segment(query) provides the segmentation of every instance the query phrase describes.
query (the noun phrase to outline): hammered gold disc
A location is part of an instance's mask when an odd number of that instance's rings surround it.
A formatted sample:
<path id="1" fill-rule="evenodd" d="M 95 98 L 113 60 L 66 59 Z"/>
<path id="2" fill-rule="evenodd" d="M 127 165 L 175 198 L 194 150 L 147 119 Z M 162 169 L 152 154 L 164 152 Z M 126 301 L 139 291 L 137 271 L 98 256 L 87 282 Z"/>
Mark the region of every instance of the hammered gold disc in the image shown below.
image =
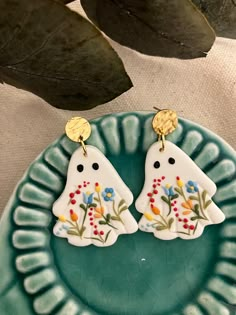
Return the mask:
<path id="1" fill-rule="evenodd" d="M 72 117 L 67 123 L 65 127 L 65 131 L 68 138 L 75 142 L 77 142 L 86 141 L 89 137 L 91 133 L 91 127 L 88 121 L 85 119 L 81 117 Z"/>
<path id="2" fill-rule="evenodd" d="M 156 133 L 161 136 L 162 135 L 166 136 L 167 135 L 173 132 L 176 128 L 178 124 L 178 119 L 177 114 L 175 111 L 167 109 L 163 110 L 160 110 L 154 117 L 152 123 L 153 128 Z"/>

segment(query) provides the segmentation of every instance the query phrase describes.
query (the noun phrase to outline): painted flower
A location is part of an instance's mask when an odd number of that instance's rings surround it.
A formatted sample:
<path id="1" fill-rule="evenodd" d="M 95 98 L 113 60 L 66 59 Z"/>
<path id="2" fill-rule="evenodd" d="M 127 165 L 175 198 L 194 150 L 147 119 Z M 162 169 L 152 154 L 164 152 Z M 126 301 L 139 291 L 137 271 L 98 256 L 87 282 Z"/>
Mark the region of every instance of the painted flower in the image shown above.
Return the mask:
<path id="1" fill-rule="evenodd" d="M 98 208 L 99 207 L 95 208 L 95 212 L 96 212 L 94 216 L 96 218 L 101 218 L 103 216 L 104 212 L 104 207 Z"/>
<path id="2" fill-rule="evenodd" d="M 64 222 L 66 222 L 66 219 L 64 215 L 61 215 L 58 217 L 59 221 Z"/>
<path id="3" fill-rule="evenodd" d="M 156 207 L 153 205 L 151 205 L 151 209 L 152 211 L 155 215 L 159 215 L 160 213 L 160 209 Z"/>
<path id="4" fill-rule="evenodd" d="M 186 209 L 192 209 L 193 207 L 193 203 L 191 199 L 186 200 L 188 201 L 182 203 L 181 205 Z"/>
<path id="5" fill-rule="evenodd" d="M 182 188 L 184 186 L 184 182 L 181 180 L 179 176 L 178 177 L 177 175 L 176 180 L 178 187 Z"/>
<path id="6" fill-rule="evenodd" d="M 152 215 L 150 213 L 146 212 L 145 211 L 144 215 L 147 220 L 152 221 L 154 219 Z"/>
<path id="7" fill-rule="evenodd" d="M 83 202 L 86 204 L 91 204 L 93 201 L 93 193 L 87 192 L 85 193 L 83 193 Z"/>
<path id="8" fill-rule="evenodd" d="M 98 194 L 101 190 L 101 185 L 100 187 L 99 183 L 95 183 L 95 190 Z"/>
<path id="9" fill-rule="evenodd" d="M 172 197 L 170 196 L 174 196 L 174 194 L 175 194 L 173 190 L 173 186 L 172 186 L 169 184 L 165 185 L 167 186 L 163 186 L 164 191 L 166 195 Z"/>
<path id="10" fill-rule="evenodd" d="M 114 199 L 115 193 L 113 188 L 105 188 L 105 189 L 102 193 L 102 195 L 105 201 L 113 201 Z"/>
<path id="11" fill-rule="evenodd" d="M 197 183 L 190 180 L 186 185 L 187 192 L 190 193 L 198 192 L 199 191 Z"/>
<path id="12" fill-rule="evenodd" d="M 72 210 L 70 210 L 70 216 L 71 220 L 75 222 L 76 221 L 78 220 L 78 215 Z"/>

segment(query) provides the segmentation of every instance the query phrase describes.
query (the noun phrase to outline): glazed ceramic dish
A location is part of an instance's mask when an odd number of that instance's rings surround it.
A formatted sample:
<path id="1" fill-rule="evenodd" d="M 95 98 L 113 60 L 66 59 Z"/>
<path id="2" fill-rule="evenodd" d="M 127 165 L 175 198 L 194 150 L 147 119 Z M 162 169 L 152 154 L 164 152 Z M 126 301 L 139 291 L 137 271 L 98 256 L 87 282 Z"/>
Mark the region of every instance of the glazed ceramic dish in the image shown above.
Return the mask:
<path id="1" fill-rule="evenodd" d="M 76 247 L 69 244 L 65 239 L 56 237 L 51 231 L 57 220 L 52 214 L 52 205 L 62 192 L 65 185 L 67 169 L 71 155 L 78 146 L 64 135 L 48 147 L 30 166 L 16 188 L 4 212 L 0 227 L 0 315 L 24 315 L 45 314 L 68 315 L 234 315 L 236 300 L 236 175 L 235 169 L 236 155 L 232 148 L 221 139 L 206 129 L 186 120 L 180 120 L 178 128 L 168 139 L 186 152 L 207 175 L 216 183 L 218 190 L 213 200 L 224 213 L 227 218 L 222 224 L 207 226 L 202 237 L 192 240 L 175 239 L 171 241 L 165 241 L 155 238 L 152 234 L 139 231 L 130 235 L 121 235 L 113 246 L 101 248 L 92 245 L 85 247 Z M 114 166 L 136 199 L 142 188 L 144 181 L 144 163 L 147 150 L 156 138 L 151 126 L 152 113 L 133 112 L 107 116 L 92 121 L 92 137 L 86 142 L 99 148 Z M 129 210 L 138 221 L 141 216 L 132 205 Z"/>

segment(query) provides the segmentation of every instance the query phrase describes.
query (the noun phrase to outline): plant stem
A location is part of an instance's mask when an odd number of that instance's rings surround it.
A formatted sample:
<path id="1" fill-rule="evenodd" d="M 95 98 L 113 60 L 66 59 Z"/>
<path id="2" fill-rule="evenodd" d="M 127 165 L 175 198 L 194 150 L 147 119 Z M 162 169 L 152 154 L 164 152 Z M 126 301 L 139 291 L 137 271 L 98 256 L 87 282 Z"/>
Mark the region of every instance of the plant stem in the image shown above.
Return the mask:
<path id="1" fill-rule="evenodd" d="M 199 204 L 202 215 L 204 218 L 204 219 L 208 220 L 209 219 L 205 216 L 202 204 L 201 196 L 199 190 L 198 192 Z"/>
<path id="2" fill-rule="evenodd" d="M 120 216 L 120 215 L 117 211 L 116 213 L 115 206 L 115 202 L 113 199 L 112 207 L 113 205 L 113 210 L 116 216 L 123 225 L 124 225 L 124 223 Z"/>
<path id="3" fill-rule="evenodd" d="M 182 195 L 185 201 L 186 203 L 187 201 L 187 199 L 184 192 L 182 186 L 181 189 Z"/>
<path id="4" fill-rule="evenodd" d="M 169 207 L 169 211 L 167 215 L 168 217 L 170 215 L 171 211 L 171 200 L 170 196 L 168 196 L 169 204 L 168 202 Z"/>

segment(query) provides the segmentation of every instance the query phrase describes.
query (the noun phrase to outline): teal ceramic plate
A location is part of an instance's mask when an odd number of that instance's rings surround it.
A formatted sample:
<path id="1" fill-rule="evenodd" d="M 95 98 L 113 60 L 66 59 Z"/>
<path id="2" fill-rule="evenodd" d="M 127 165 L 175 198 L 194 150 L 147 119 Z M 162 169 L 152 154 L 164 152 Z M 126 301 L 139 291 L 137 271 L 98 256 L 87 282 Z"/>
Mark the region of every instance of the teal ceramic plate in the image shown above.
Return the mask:
<path id="1" fill-rule="evenodd" d="M 139 231 L 132 235 L 122 235 L 112 247 L 100 248 L 92 246 L 80 248 L 69 245 L 66 239 L 57 238 L 51 232 L 56 220 L 51 211 L 53 203 L 61 193 L 65 182 L 68 163 L 71 155 L 77 146 L 64 135 L 47 148 L 31 165 L 18 185 L 9 202 L 0 225 L 0 315 L 9 315 L 56 314 L 62 315 L 231 315 L 236 313 L 236 178 L 235 168 L 236 156 L 232 148 L 221 139 L 209 131 L 189 121 L 181 120 L 178 128 L 169 138 L 186 152 L 218 186 L 218 191 L 213 199 L 225 214 L 227 219 L 223 224 L 207 227 L 202 237 L 189 241 L 178 239 L 169 242 L 156 239 L 150 234 Z M 144 162 L 147 149 L 157 139 L 151 128 L 151 121 L 153 114 L 136 112 L 106 116 L 92 121 L 92 135 L 88 142 L 96 146 L 105 153 L 132 191 L 136 199 L 142 187 L 144 179 Z M 141 216 L 132 206 L 131 211 L 137 220 Z"/>

